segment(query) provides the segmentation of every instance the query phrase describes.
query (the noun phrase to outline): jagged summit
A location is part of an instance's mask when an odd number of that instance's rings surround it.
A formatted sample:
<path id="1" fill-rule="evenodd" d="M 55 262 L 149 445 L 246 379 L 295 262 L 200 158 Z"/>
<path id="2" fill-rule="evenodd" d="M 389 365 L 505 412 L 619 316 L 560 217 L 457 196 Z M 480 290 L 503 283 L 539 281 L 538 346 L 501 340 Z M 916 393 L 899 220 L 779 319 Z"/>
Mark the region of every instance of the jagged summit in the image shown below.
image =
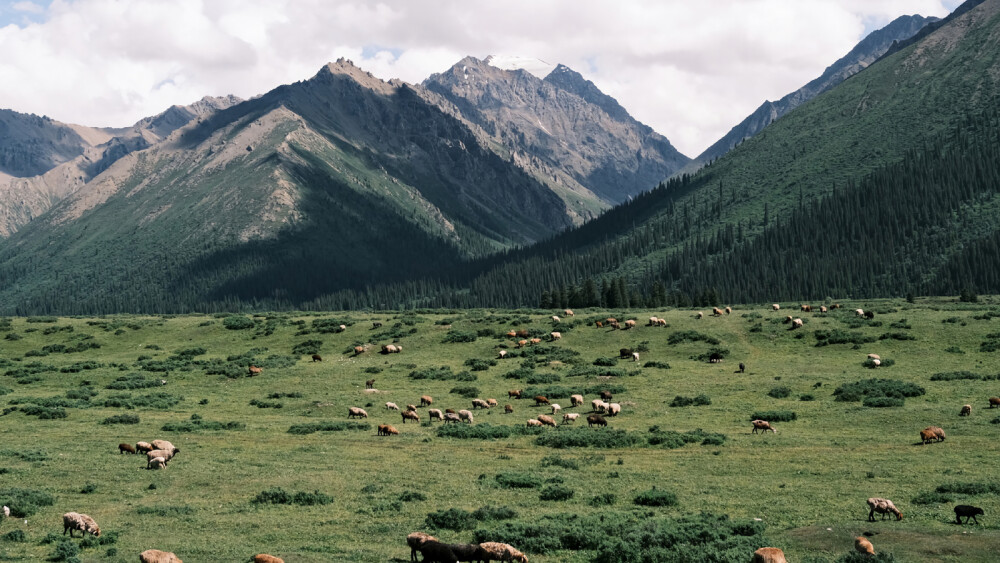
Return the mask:
<path id="1" fill-rule="evenodd" d="M 497 68 L 510 71 L 523 70 L 539 78 L 543 78 L 553 71 L 555 66 L 542 60 L 534 58 L 509 55 L 490 55 L 483 61 L 486 63 Z"/>

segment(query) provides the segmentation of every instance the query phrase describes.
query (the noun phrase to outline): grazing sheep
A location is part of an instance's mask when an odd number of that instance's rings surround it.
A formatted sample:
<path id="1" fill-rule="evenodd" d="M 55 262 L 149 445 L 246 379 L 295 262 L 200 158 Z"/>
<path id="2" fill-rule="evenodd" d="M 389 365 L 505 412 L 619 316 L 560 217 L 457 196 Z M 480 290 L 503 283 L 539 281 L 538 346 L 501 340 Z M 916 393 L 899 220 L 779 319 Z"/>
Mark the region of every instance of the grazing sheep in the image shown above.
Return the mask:
<path id="1" fill-rule="evenodd" d="M 740 362 L 738 368 L 739 366 L 739 372 L 741 373 L 745 373 L 745 364 L 742 362 Z"/>
<path id="2" fill-rule="evenodd" d="M 436 537 L 430 535 L 422 532 L 413 532 L 408 535 L 406 539 L 408 545 L 411 549 L 411 561 L 417 561 L 417 552 L 424 543 L 428 541 L 439 541 Z"/>
<path id="3" fill-rule="evenodd" d="M 138 453 L 145 453 L 151 451 L 155 448 L 150 443 L 146 442 L 137 442 L 135 448 Z"/>
<path id="4" fill-rule="evenodd" d="M 449 544 L 448 546 L 459 562 L 478 562 L 485 559 L 486 555 L 483 549 L 477 544 Z"/>
<path id="5" fill-rule="evenodd" d="M 972 411 L 972 406 L 968 404 L 962 406 L 959 416 L 970 416 Z"/>
<path id="6" fill-rule="evenodd" d="M 526 340 L 522 339 L 517 342 L 516 347 L 518 348 L 522 348 L 528 345 L 528 340 Z"/>
<path id="7" fill-rule="evenodd" d="M 366 389 L 374 389 L 375 383 L 375 379 L 370 379 L 365 382 Z"/>
<path id="8" fill-rule="evenodd" d="M 608 403 L 607 403 L 600 399 L 595 399 L 591 401 L 592 406 L 592 410 L 596 413 L 602 413 L 606 411 L 608 407 Z"/>
<path id="9" fill-rule="evenodd" d="M 619 359 L 626 359 L 630 357 L 633 352 L 633 350 L 629 348 L 621 348 L 619 352 Z"/>
<path id="10" fill-rule="evenodd" d="M 821 306 L 820 308 L 820 312 L 822 313 L 826 313 L 828 312 L 828 308 L 825 306 Z"/>
<path id="11" fill-rule="evenodd" d="M 248 368 L 248 376 L 253 377 L 251 376 L 260 375 L 262 372 L 262 368 L 252 365 L 251 364 Z"/>
<path id="12" fill-rule="evenodd" d="M 420 397 L 420 406 L 430 406 L 433 402 L 433 398 L 427 395 L 425 395 Z"/>
<path id="13" fill-rule="evenodd" d="M 562 336 L 560 332 L 551 332 L 550 334 L 551 340 L 555 341 L 561 339 Z"/>
<path id="14" fill-rule="evenodd" d="M 789 315 L 790 316 L 786 316 L 783 322 L 784 324 L 791 323 L 793 319 L 793 317 Z"/>
<path id="15" fill-rule="evenodd" d="M 505 414 L 510 414 L 514 412 L 514 410 L 513 406 L 509 404 L 505 404 L 504 411 L 505 409 Z"/>
<path id="16" fill-rule="evenodd" d="M 400 410 L 397 404 L 393 402 L 386 402 L 384 407 L 388 410 L 393 410 L 398 411 Z"/>
<path id="17" fill-rule="evenodd" d="M 128 453 L 132 454 L 136 454 L 137 452 L 136 448 L 130 444 L 124 443 L 120 443 L 118 447 L 120 454 Z"/>
<path id="18" fill-rule="evenodd" d="M 509 390 L 508 393 L 508 398 L 512 398 L 519 399 L 521 398 L 522 390 Z"/>
<path id="19" fill-rule="evenodd" d="M 446 414 L 448 413 L 457 414 L 457 411 L 453 409 L 449 408 L 448 408 L 444 410 Z"/>
<path id="20" fill-rule="evenodd" d="M 801 318 L 797 318 L 792 320 L 792 330 L 800 328 L 803 326 L 803 322 Z"/>
<path id="21" fill-rule="evenodd" d="M 524 329 L 520 329 L 515 332 L 516 337 L 521 338 L 526 338 L 530 335 L 529 334 L 528 330 Z"/>
<path id="22" fill-rule="evenodd" d="M 584 396 L 577 394 L 570 396 L 571 403 L 571 407 L 581 406 L 584 402 Z"/>
<path id="23" fill-rule="evenodd" d="M 942 428 L 930 426 L 920 432 L 921 439 L 924 444 L 926 444 L 931 441 L 943 441 L 945 438 L 945 433 Z"/>
<path id="24" fill-rule="evenodd" d="M 539 406 L 543 404 L 549 404 L 549 400 L 545 397 L 540 395 L 534 398 L 535 402 L 535 406 Z"/>
<path id="25" fill-rule="evenodd" d="M 3 514 L 5 518 L 9 518 L 11 512 L 9 507 L 5 505 L 2 508 Z"/>
<path id="26" fill-rule="evenodd" d="M 567 413 L 563 415 L 563 421 L 564 423 L 573 422 L 577 420 L 580 415 L 579 413 Z"/>
<path id="27" fill-rule="evenodd" d="M 153 440 L 151 443 L 153 449 L 162 450 L 172 451 L 176 449 L 174 445 L 170 442 L 166 440 Z"/>
<path id="28" fill-rule="evenodd" d="M 776 311 L 780 310 L 780 305 L 778 304 L 772 304 L 772 308 L 775 312 Z"/>
<path id="29" fill-rule="evenodd" d="M 764 433 L 769 430 L 773 433 L 776 433 L 776 429 L 771 426 L 768 421 L 758 419 L 752 421 L 753 428 L 752 433 L 755 434 L 760 430 L 763 434 Z"/>
<path id="30" fill-rule="evenodd" d="M 64 531 L 64 536 L 68 531 L 71 538 L 73 537 L 73 531 L 80 530 L 82 537 L 89 533 L 96 537 L 101 535 L 100 529 L 94 520 L 89 515 L 73 512 L 68 512 L 63 515 Z"/>
<path id="31" fill-rule="evenodd" d="M 811 305 L 802 304 L 800 308 L 801 308 L 801 312 L 812 312 L 812 308 Z"/>
<path id="32" fill-rule="evenodd" d="M 365 351 L 365 350 L 364 346 L 356 346 L 353 348 L 355 356 L 359 355 Z"/>
<path id="33" fill-rule="evenodd" d="M 609 403 L 607 410 L 607 414 L 613 417 L 618 415 L 621 411 L 621 405 L 617 403 Z"/>
<path id="34" fill-rule="evenodd" d="M 253 563 L 284 563 L 284 560 L 278 557 L 272 555 L 266 554 L 258 554 L 254 556 Z"/>
<path id="35" fill-rule="evenodd" d="M 868 359 L 879 360 L 881 359 L 879 355 L 873 353 L 869 353 L 867 356 Z"/>
<path id="36" fill-rule="evenodd" d="M 724 308 L 726 314 L 729 315 L 732 313 L 732 308 L 728 306 Z"/>
<path id="37" fill-rule="evenodd" d="M 638 352 L 633 352 L 632 355 L 632 361 L 634 362 L 638 362 L 640 357 Z"/>
<path id="38" fill-rule="evenodd" d="M 140 563 L 184 563 L 173 553 L 154 549 L 150 549 L 140 553 Z"/>
<path id="39" fill-rule="evenodd" d="M 349 407 L 349 411 L 348 418 L 360 417 L 361 418 L 367 418 L 368 416 L 367 412 L 363 409 L 356 407 Z"/>
<path id="40" fill-rule="evenodd" d="M 865 311 L 863 317 L 869 320 L 871 320 L 875 317 L 875 313 L 872 311 Z"/>
<path id="41" fill-rule="evenodd" d="M 551 414 L 555 415 L 558 414 L 562 407 L 558 404 L 552 404 L 550 405 L 551 409 Z"/>
<path id="42" fill-rule="evenodd" d="M 472 408 L 474 409 L 478 408 L 485 409 L 489 409 L 489 404 L 484 400 L 478 398 L 472 400 Z"/>
<path id="43" fill-rule="evenodd" d="M 169 462 L 179 451 L 176 447 L 174 450 L 153 450 L 146 453 L 148 462 L 153 459 L 159 457 L 164 458 L 165 462 Z"/>
<path id="44" fill-rule="evenodd" d="M 625 330 L 631 329 L 636 327 L 636 321 L 632 319 L 630 319 L 625 321 L 624 326 L 625 326 Z"/>
<path id="45" fill-rule="evenodd" d="M 607 427 L 607 422 L 605 418 L 598 414 L 592 414 L 587 417 L 588 424 L 588 428 L 596 425 L 603 427 Z"/>
<path id="46" fill-rule="evenodd" d="M 649 324 L 646 326 L 655 326 L 657 325 L 659 320 L 657 316 L 653 316 L 649 318 Z"/>
<path id="47" fill-rule="evenodd" d="M 528 421 L 527 419 L 526 427 L 540 427 L 543 425 L 542 424 L 539 420 L 535 419 L 529 419 Z"/>
<path id="48" fill-rule="evenodd" d="M 484 561 L 500 561 L 505 562 L 528 563 L 528 558 L 521 552 L 508 544 L 496 542 L 484 542 L 479 545 L 484 551 Z"/>
<path id="49" fill-rule="evenodd" d="M 878 513 L 882 515 L 882 519 L 884 520 L 886 515 L 891 513 L 896 516 L 897 521 L 903 519 L 903 515 L 896 507 L 892 501 L 884 498 L 873 497 L 866 500 L 867 503 L 870 508 L 868 519 L 873 522 L 875 521 L 874 514 Z"/>
<path id="50" fill-rule="evenodd" d="M 541 343 L 541 339 L 536 337 L 537 338 L 531 338 L 530 341 L 533 345 Z"/>
<path id="51" fill-rule="evenodd" d="M 537 415 L 537 419 L 544 425 L 555 427 L 556 423 L 554 419 L 550 416 L 546 415 Z"/>
<path id="52" fill-rule="evenodd" d="M 778 548 L 770 547 L 763 547 L 756 550 L 751 560 L 751 563 L 787 563 L 782 550 Z"/>
<path id="53" fill-rule="evenodd" d="M 444 413 L 444 423 L 450 423 L 448 422 L 455 423 L 460 422 L 460 417 L 455 413 Z"/>
<path id="54" fill-rule="evenodd" d="M 862 317 L 865 315 L 865 311 L 862 309 L 856 309 L 855 313 L 856 311 L 857 316 Z"/>
<path id="55" fill-rule="evenodd" d="M 617 330 L 621 329 L 620 324 L 617 322 L 612 322 L 614 323 L 609 323 L 609 325 L 613 330 Z"/>
<path id="56" fill-rule="evenodd" d="M 406 410 L 409 411 L 416 411 L 417 408 L 416 405 L 412 404 L 408 404 Z"/>
<path id="57" fill-rule="evenodd" d="M 420 420 L 419 414 L 414 411 L 416 410 L 409 410 L 401 412 L 402 422 L 405 424 L 407 420 L 413 420 L 419 424 Z"/>
<path id="58" fill-rule="evenodd" d="M 322 357 L 318 354 L 313 354 L 311 357 L 312 361 L 315 362 L 322 361 Z M 355 349 L 356 354 L 361 352 L 357 352 L 357 346 Z M 363 352 L 363 347 L 362 350 Z"/>
<path id="59" fill-rule="evenodd" d="M 147 469 L 164 469 L 166 466 L 166 458 L 158 456 L 159 457 L 148 458 L 147 465 Z"/>
<path id="60" fill-rule="evenodd" d="M 704 315 L 702 311 L 701 313 L 700 311 L 696 313 L 695 317 L 698 319 L 702 319 Z"/>
<path id="61" fill-rule="evenodd" d="M 378 425 L 378 435 L 382 436 L 399 435 L 399 431 L 391 425 L 387 424 L 383 425 Z"/>
<path id="62" fill-rule="evenodd" d="M 557 316 L 553 316 L 551 317 L 553 322 L 558 323 L 560 322 L 560 318 Z"/>
<path id="63" fill-rule="evenodd" d="M 608 401 L 612 400 L 613 396 L 611 392 L 607 390 L 604 390 L 600 392 L 600 396 L 604 401 Z"/>
<path id="64" fill-rule="evenodd" d="M 658 320 L 658 326 L 662 327 L 666 327 L 667 325 L 666 319 L 660 318 Z"/>
<path id="65" fill-rule="evenodd" d="M 429 420 L 435 420 L 433 419 L 443 420 L 443 412 L 439 409 L 429 409 L 428 412 Z"/>
<path id="66" fill-rule="evenodd" d="M 872 543 L 862 536 L 857 536 L 855 540 L 854 546 L 856 551 L 862 554 L 869 555 L 875 555 L 875 553 Z"/>
<path id="67" fill-rule="evenodd" d="M 603 323 L 600 321 L 595 321 L 595 324 L 596 328 L 601 328 L 603 327 Z"/>
<path id="68" fill-rule="evenodd" d="M 608 324 L 615 324 L 618 322 L 616 318 L 612 318 L 610 317 L 605 320 L 605 322 Z"/>
<path id="69" fill-rule="evenodd" d="M 1000 397 L 991 397 L 989 400 L 989 408 L 995 408 L 1000 407 Z"/>
<path id="70" fill-rule="evenodd" d="M 880 367 L 881 363 L 882 362 L 878 359 L 874 359 L 872 360 L 871 361 L 873 366 L 877 368 L 878 367 Z"/>
<path id="71" fill-rule="evenodd" d="M 505 350 L 500 350 L 498 353 L 498 357 L 499 359 L 503 359 L 507 356 L 508 352 Z"/>
<path id="72" fill-rule="evenodd" d="M 969 505 L 958 505 L 953 508 L 956 515 L 956 521 L 959 525 L 964 523 L 960 520 L 962 516 L 966 517 L 965 525 L 968 523 L 970 518 L 978 524 L 978 520 L 976 519 L 976 515 L 984 515 L 983 509 L 981 508 Z"/>
<path id="73" fill-rule="evenodd" d="M 387 345 L 382 345 L 381 350 L 381 354 L 385 354 L 398 353 L 398 348 L 394 345 L 391 344 Z"/>
<path id="74" fill-rule="evenodd" d="M 720 309 L 716 307 L 713 307 L 713 316 L 719 316 L 723 315 L 723 311 Z"/>
<path id="75" fill-rule="evenodd" d="M 470 424 L 474 423 L 474 417 L 471 411 L 462 409 L 464 410 L 459 410 L 458 415 L 460 416 L 461 420 L 465 422 Z"/>
<path id="76" fill-rule="evenodd" d="M 377 321 L 373 321 L 372 326 L 373 329 L 381 328 L 383 326 L 382 322 Z"/>
<path id="77" fill-rule="evenodd" d="M 431 541 L 429 540 L 422 544 L 419 549 L 423 557 L 422 561 L 426 563 L 458 563 L 459 560 L 448 545 L 437 541 Z"/>
<path id="78" fill-rule="evenodd" d="M 496 399 L 492 398 L 487 398 L 486 401 L 490 408 L 492 408 L 498 406 L 498 403 Z"/>

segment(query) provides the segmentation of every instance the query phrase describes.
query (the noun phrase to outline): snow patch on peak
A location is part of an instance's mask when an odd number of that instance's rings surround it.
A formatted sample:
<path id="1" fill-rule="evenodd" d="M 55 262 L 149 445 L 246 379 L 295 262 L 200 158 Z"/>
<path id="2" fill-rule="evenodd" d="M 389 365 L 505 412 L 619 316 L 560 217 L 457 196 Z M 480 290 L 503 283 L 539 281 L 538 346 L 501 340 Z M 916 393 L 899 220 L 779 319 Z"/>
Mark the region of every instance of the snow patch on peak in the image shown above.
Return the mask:
<path id="1" fill-rule="evenodd" d="M 551 72 L 557 66 L 541 60 L 533 58 L 508 55 L 490 55 L 485 60 L 486 63 L 494 67 L 509 71 L 518 70 L 524 70 L 539 78 L 543 78 Z"/>

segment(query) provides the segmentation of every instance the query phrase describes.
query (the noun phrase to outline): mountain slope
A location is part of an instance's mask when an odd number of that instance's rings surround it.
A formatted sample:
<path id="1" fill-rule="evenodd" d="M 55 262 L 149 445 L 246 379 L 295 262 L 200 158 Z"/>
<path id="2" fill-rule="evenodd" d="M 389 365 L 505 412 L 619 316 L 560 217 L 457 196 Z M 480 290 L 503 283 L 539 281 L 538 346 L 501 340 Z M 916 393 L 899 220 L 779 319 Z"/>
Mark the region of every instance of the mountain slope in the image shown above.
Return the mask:
<path id="1" fill-rule="evenodd" d="M 821 75 L 804 86 L 774 102 L 766 101 L 724 136 L 698 156 L 681 171 L 687 173 L 695 171 L 706 163 L 718 158 L 744 140 L 754 136 L 774 121 L 805 102 L 837 85 L 865 68 L 884 54 L 897 43 L 913 36 L 929 24 L 936 22 L 938 18 L 914 15 L 899 17 L 886 26 L 869 34 L 848 53 L 828 67 Z"/>
<path id="2" fill-rule="evenodd" d="M 616 101 L 600 92 L 594 85 L 567 67 L 559 65 L 543 80 L 523 70 L 505 70 L 468 56 L 445 72 L 433 75 L 423 82 L 424 87 L 440 95 L 456 106 L 462 117 L 480 128 L 513 156 L 515 162 L 548 183 L 569 190 L 582 200 L 597 198 L 604 206 L 617 203 L 653 187 L 663 178 L 687 163 L 688 159 L 673 148 L 667 139 L 630 117 Z M 574 196 L 567 194 L 564 198 L 573 207 Z"/>

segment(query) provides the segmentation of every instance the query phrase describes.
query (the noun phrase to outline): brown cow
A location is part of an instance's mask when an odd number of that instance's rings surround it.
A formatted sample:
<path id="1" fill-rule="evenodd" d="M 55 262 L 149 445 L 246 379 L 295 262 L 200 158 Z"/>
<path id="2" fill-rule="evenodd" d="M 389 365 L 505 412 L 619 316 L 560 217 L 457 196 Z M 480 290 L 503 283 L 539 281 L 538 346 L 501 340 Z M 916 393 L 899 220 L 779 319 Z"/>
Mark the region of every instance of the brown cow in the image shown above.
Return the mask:
<path id="1" fill-rule="evenodd" d="M 262 368 L 255 366 L 251 364 L 248 369 L 248 376 L 252 376 L 259 375 L 262 373 Z"/>
<path id="2" fill-rule="evenodd" d="M 322 357 L 318 354 L 313 354 L 311 358 L 313 362 L 322 361 Z"/>
<path id="3" fill-rule="evenodd" d="M 549 404 L 549 400 L 544 396 L 539 395 L 539 396 L 534 397 L 535 402 L 536 402 L 535 406 L 539 406 L 543 404 Z"/>

